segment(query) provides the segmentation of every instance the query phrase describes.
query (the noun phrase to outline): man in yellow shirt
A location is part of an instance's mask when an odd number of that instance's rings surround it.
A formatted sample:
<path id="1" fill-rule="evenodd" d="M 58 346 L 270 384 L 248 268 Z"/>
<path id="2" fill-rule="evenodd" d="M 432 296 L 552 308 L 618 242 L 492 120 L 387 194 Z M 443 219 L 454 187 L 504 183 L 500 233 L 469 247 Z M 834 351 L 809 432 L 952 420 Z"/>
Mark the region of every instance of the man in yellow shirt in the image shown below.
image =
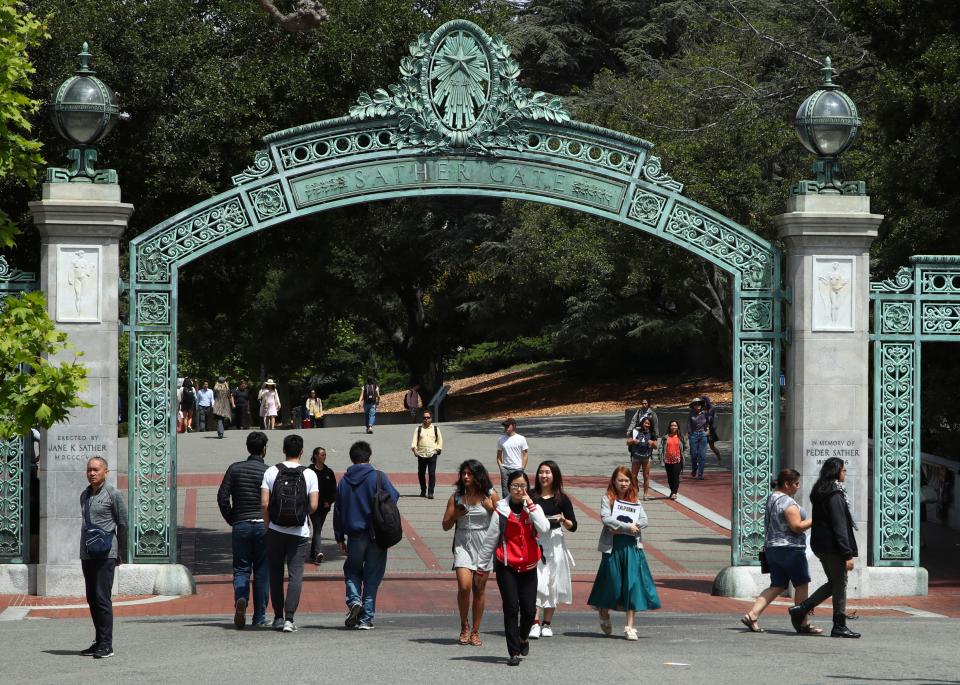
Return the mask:
<path id="1" fill-rule="evenodd" d="M 436 470 L 438 458 L 443 448 L 443 440 L 440 431 L 432 422 L 432 414 L 429 409 L 424 412 L 422 424 L 418 426 L 413 436 L 411 450 L 418 460 L 418 476 L 420 487 L 420 497 L 434 498 L 434 492 L 436 484 Z M 429 468 L 429 488 L 427 487 L 426 474 Z"/>

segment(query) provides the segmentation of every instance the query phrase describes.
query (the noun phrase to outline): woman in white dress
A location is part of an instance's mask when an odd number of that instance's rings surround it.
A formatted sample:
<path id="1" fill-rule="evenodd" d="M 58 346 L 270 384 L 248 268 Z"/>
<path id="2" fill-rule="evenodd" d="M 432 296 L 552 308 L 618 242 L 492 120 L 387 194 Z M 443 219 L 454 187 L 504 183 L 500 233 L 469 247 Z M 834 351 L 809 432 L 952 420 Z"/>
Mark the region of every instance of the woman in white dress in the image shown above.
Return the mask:
<path id="1" fill-rule="evenodd" d="M 461 625 L 459 644 L 478 646 L 483 645 L 479 635 L 480 624 L 485 608 L 485 575 L 475 586 L 474 577 L 477 572 L 482 541 L 499 498 L 490 480 L 487 470 L 479 461 L 471 459 L 461 463 L 455 492 L 449 498 L 442 521 L 443 530 L 449 530 L 455 527 L 453 546 L 453 568 L 456 573 L 458 588 L 457 599 Z M 473 625 L 471 630 L 468 620 L 472 603 Z"/>
<path id="2" fill-rule="evenodd" d="M 577 523 L 571 500 L 563 493 L 562 476 L 558 463 L 548 459 L 538 466 L 532 497 L 533 501 L 541 507 L 550 522 L 550 533 L 539 538 L 544 555 L 538 566 L 537 617 L 531 629 L 530 639 L 553 636 L 551 623 L 558 604 L 571 604 L 573 600 L 572 585 L 572 569 L 575 565 L 574 559 L 568 550 L 564 538 L 565 532 L 576 532 Z"/>
<path id="3" fill-rule="evenodd" d="M 258 398 L 260 402 L 260 416 L 263 418 L 265 431 L 274 429 L 281 405 L 275 383 L 272 379 L 268 379 L 263 385 L 258 394 Z"/>

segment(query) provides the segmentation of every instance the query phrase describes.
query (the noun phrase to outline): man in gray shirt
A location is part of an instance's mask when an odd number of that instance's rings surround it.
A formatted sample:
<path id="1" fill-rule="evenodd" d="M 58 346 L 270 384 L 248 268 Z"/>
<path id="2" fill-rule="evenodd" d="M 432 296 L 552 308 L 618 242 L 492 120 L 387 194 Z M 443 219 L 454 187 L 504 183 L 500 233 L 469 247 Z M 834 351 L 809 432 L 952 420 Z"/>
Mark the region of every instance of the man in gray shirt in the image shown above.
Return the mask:
<path id="1" fill-rule="evenodd" d="M 80 559 L 85 581 L 86 597 L 95 629 L 95 641 L 90 647 L 82 651 L 82 655 L 98 658 L 108 658 L 114 656 L 112 641 L 113 619 L 111 592 L 116 568 L 127 556 L 127 508 L 123 497 L 116 488 L 106 483 L 108 468 L 106 460 L 96 456 L 87 462 L 86 473 L 89 486 L 81 493 L 80 502 L 83 522 L 80 539 Z M 110 543 L 110 549 L 97 553 L 95 547 L 100 531 L 105 532 Z"/>

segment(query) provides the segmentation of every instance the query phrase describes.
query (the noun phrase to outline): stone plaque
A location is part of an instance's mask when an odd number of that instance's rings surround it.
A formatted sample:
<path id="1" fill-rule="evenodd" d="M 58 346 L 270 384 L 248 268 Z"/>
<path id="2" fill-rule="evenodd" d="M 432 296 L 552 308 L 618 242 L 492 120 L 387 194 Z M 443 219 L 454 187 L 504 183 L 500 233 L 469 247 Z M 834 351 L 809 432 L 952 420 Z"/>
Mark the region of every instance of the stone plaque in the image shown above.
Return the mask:
<path id="1" fill-rule="evenodd" d="M 810 479 L 811 484 L 819 475 L 820 468 L 827 459 L 834 457 L 843 459 L 847 470 L 844 486 L 852 506 L 852 513 L 855 520 L 860 520 L 860 507 L 866 506 L 866 502 L 859 502 L 858 482 L 861 476 L 865 475 L 868 453 L 866 436 L 858 432 L 831 431 L 807 432 L 804 441 L 804 469 Z M 810 493 L 802 493 L 805 498 Z"/>
<path id="2" fill-rule="evenodd" d="M 48 430 L 46 444 L 47 468 L 51 470 L 67 470 L 77 466 L 81 471 L 89 459 L 93 457 L 101 457 L 107 460 L 110 468 L 115 468 L 116 454 L 111 454 L 109 446 L 102 433 L 94 430 L 87 431 L 80 427 L 58 426 Z"/>
<path id="3" fill-rule="evenodd" d="M 854 297 L 855 289 L 855 257 L 851 256 L 813 256 L 812 301 L 812 312 L 811 331 L 835 331 L 850 332 L 854 331 L 855 317 Z"/>
<path id="4" fill-rule="evenodd" d="M 82 245 L 59 245 L 57 255 L 57 291 L 56 318 L 58 322 L 69 323 L 99 323 L 102 319 L 101 305 L 102 281 L 102 255 L 100 246 Z"/>

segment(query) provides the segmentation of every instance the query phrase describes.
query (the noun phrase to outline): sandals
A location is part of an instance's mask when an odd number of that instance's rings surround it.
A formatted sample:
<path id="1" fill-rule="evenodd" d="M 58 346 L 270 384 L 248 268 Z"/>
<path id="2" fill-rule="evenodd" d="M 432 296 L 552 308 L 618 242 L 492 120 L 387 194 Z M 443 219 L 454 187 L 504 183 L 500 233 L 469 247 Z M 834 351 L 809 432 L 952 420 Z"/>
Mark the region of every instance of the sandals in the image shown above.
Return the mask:
<path id="1" fill-rule="evenodd" d="M 483 645 L 483 643 L 477 631 L 470 632 L 469 641 L 469 645 L 478 647 Z"/>
<path id="2" fill-rule="evenodd" d="M 751 619 L 749 612 L 740 619 L 740 622 L 748 628 L 750 632 L 755 633 L 764 633 L 765 631 L 759 624 L 757 619 Z"/>
<path id="3" fill-rule="evenodd" d="M 463 625 L 457 642 L 461 645 L 470 645 L 470 631 L 467 625 Z"/>
<path id="4" fill-rule="evenodd" d="M 800 626 L 802 627 L 797 631 L 802 634 L 823 634 L 824 630 L 812 624 L 807 623 Z"/>
<path id="5" fill-rule="evenodd" d="M 600 615 L 599 620 L 601 629 L 604 634 L 608 636 L 612 634 L 612 624 L 609 615 L 605 617 L 602 615 Z"/>

